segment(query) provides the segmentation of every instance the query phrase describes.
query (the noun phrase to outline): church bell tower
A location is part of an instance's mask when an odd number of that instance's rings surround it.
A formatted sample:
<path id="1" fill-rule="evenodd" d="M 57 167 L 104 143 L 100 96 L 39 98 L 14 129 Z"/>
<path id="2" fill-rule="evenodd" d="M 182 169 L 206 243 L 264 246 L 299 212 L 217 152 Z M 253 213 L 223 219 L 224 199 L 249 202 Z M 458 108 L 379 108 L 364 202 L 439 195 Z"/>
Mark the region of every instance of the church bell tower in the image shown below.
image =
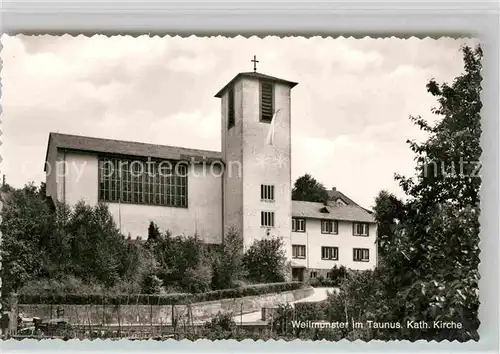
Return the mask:
<path id="1" fill-rule="evenodd" d="M 279 237 L 283 239 L 287 258 L 291 260 L 291 188 L 291 90 L 297 83 L 257 72 L 255 65 L 257 61 L 254 55 L 254 72 L 240 72 L 214 96 L 221 98 L 222 140 L 222 154 L 225 165 L 223 181 L 223 213 L 224 235 L 232 228 L 242 233 L 245 250 L 249 248 L 255 240 Z"/>

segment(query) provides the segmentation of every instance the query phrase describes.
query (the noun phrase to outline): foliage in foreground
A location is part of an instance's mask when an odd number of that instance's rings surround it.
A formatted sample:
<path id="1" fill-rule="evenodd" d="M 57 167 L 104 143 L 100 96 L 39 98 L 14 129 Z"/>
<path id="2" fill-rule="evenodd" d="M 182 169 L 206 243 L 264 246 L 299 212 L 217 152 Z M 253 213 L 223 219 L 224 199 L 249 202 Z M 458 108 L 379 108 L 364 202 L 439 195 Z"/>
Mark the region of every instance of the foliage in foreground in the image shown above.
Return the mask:
<path id="1" fill-rule="evenodd" d="M 357 322 L 364 325 L 358 329 L 350 326 L 346 329 L 316 329 L 304 331 L 280 326 L 284 336 L 306 337 L 312 339 L 389 340 L 394 339 L 423 340 L 478 340 L 479 228 L 479 191 L 481 179 L 478 173 L 481 150 L 479 142 L 480 136 L 481 49 L 463 47 L 465 71 L 450 84 L 439 85 L 432 79 L 427 86 L 428 91 L 437 98 L 438 107 L 432 111 L 443 118 L 433 125 L 419 117 L 411 119 L 430 136 L 421 144 L 409 142 L 411 150 L 416 154 L 416 176 L 412 178 L 396 177 L 408 198 L 405 203 L 383 191 L 376 200 L 375 215 L 382 229 L 379 235 L 380 258 L 378 268 L 372 271 L 352 272 L 340 282 L 340 293 L 330 295 L 320 311 L 307 315 L 307 311 L 283 309 L 280 316 L 332 322 Z M 435 327 L 434 320 L 454 324 L 455 328 Z M 411 328 L 410 323 L 422 322 L 429 324 L 427 328 Z M 383 327 L 368 326 L 369 321 L 390 324 Z"/>
<path id="2" fill-rule="evenodd" d="M 151 221 L 146 242 L 127 239 L 119 232 L 106 205 L 101 203 L 93 207 L 81 202 L 71 208 L 63 204 L 53 206 L 45 196 L 44 183 L 40 187 L 30 184 L 21 189 L 3 188 L 2 193 L 3 204 L 1 229 L 3 234 L 2 251 L 2 294 L 5 305 L 10 292 L 40 295 L 40 290 L 51 293 L 83 294 L 91 293 L 126 294 L 201 293 L 230 288 L 236 289 L 248 283 L 276 283 L 284 280 L 282 243 L 278 241 L 269 243 L 258 241 L 244 254 L 242 237 L 235 229 L 226 234 L 223 245 L 209 245 L 202 243 L 199 237 L 172 236 L 168 231 L 163 232 Z M 273 272 L 268 271 L 268 264 L 273 264 Z"/>
<path id="3" fill-rule="evenodd" d="M 436 97 L 439 105 L 433 112 L 443 118 L 433 125 L 419 117 L 411 119 L 430 136 L 423 144 L 409 142 L 411 150 L 416 154 L 416 178 L 396 177 L 408 198 L 405 204 L 387 195 L 377 199 L 376 216 L 379 222 L 384 221 L 385 232 L 382 239 L 380 264 L 375 271 L 354 274 L 341 284 L 340 294 L 331 296 L 328 300 L 328 320 L 340 319 L 364 322 L 371 320 L 381 322 L 400 323 L 401 328 L 367 329 L 351 329 L 346 338 L 379 339 L 440 340 L 444 339 L 464 341 L 478 338 L 479 228 L 479 190 L 481 179 L 477 173 L 481 150 L 479 143 L 480 135 L 481 49 L 464 47 L 463 53 L 465 72 L 450 85 L 445 84 L 439 85 L 432 79 L 427 86 L 428 91 Z M 407 327 L 409 321 L 430 323 L 429 328 L 417 329 Z M 435 320 L 457 324 L 458 328 L 448 329 L 433 325 Z"/>
<path id="4" fill-rule="evenodd" d="M 480 119 L 481 65 L 482 53 L 481 48 L 463 47 L 465 72 L 454 80 L 452 85 L 439 85 L 432 79 L 427 86 L 428 91 L 436 97 L 439 105 L 432 113 L 444 117 L 433 126 L 419 117 L 412 120 L 429 135 L 429 139 L 421 144 L 410 142 L 410 147 L 417 157 L 416 178 L 397 177 L 404 191 L 409 197 L 404 221 L 399 229 L 397 240 L 388 246 L 386 260 L 388 265 L 393 271 L 393 289 L 399 292 L 389 294 L 398 300 L 397 312 L 401 319 L 419 321 L 439 320 L 460 323 L 463 329 L 452 331 L 438 328 L 406 334 L 411 337 L 419 335 L 425 339 L 454 338 L 458 340 L 478 339 L 478 313 L 479 301 L 478 292 L 479 270 L 479 192 L 481 181 L 479 173 L 481 149 L 480 144 L 481 128 Z"/>
<path id="5" fill-rule="evenodd" d="M 275 238 L 273 239 L 268 239 L 256 240 L 252 246 L 248 250 L 245 254 L 242 261 L 247 273 L 247 279 L 257 283 L 274 282 L 286 282 L 288 269 L 286 260 L 287 261 L 283 246 L 283 240 L 280 238 Z"/>

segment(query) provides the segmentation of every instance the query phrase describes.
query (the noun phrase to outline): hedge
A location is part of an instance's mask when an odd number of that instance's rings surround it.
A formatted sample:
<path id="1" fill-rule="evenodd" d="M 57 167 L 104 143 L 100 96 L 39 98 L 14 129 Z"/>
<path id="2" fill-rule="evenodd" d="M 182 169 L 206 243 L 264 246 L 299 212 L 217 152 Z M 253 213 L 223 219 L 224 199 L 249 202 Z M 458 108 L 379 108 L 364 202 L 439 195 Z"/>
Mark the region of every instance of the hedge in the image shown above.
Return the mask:
<path id="1" fill-rule="evenodd" d="M 318 278 L 314 278 L 309 281 L 310 285 L 314 287 L 338 287 L 340 284 L 340 279 L 333 280 L 331 279 Z"/>
<path id="2" fill-rule="evenodd" d="M 58 294 L 54 293 L 36 294 L 18 294 L 18 304 L 47 304 L 88 305 L 117 305 L 122 304 L 137 305 L 172 305 L 211 301 L 230 298 L 235 298 L 273 293 L 296 290 L 304 287 L 306 283 L 298 282 L 288 282 L 284 283 L 275 283 L 250 285 L 238 288 L 234 288 L 193 294 L 175 294 L 157 295 L 135 294 L 105 295 L 107 294 Z"/>
<path id="3" fill-rule="evenodd" d="M 303 313 L 312 314 L 315 315 L 310 318 L 321 319 L 325 313 L 325 307 L 327 304 L 327 300 L 322 300 L 324 301 L 314 302 L 307 302 L 297 303 L 294 305 L 297 313 Z"/>

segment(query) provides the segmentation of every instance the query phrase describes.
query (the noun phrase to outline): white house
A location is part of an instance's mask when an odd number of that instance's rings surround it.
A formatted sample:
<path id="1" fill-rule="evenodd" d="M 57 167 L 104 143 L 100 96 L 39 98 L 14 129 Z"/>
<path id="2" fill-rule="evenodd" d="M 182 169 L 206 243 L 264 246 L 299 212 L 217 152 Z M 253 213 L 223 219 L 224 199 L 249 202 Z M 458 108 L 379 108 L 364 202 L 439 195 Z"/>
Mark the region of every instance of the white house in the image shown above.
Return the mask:
<path id="1" fill-rule="evenodd" d="M 341 197 L 337 200 L 333 200 L 326 205 L 320 203 L 297 201 L 292 201 L 292 263 L 296 277 L 301 278 L 300 266 L 308 272 L 304 276 L 313 278 L 319 276 L 328 277 L 328 273 L 335 265 L 358 270 L 373 269 L 377 260 L 376 233 L 376 225 L 371 214 L 357 205 L 344 202 Z"/>
<path id="2" fill-rule="evenodd" d="M 149 223 L 153 221 L 162 229 L 168 229 L 175 235 L 197 235 L 208 243 L 221 243 L 224 235 L 232 227 L 238 229 L 243 236 L 245 247 L 249 247 L 256 239 L 282 237 L 288 258 L 292 260 L 294 277 L 299 279 L 326 273 L 336 264 L 356 269 L 373 268 L 377 261 L 375 242 L 376 226 L 372 214 L 339 192 L 332 189 L 329 204 L 291 201 L 291 90 L 297 83 L 255 72 L 245 72 L 237 75 L 214 96 L 221 99 L 221 151 L 208 151 L 161 145 L 50 133 L 45 164 L 47 195 L 58 201 L 73 205 L 81 200 L 94 205 L 101 201 L 107 203 L 118 227 L 124 235 L 133 238 L 146 237 Z"/>

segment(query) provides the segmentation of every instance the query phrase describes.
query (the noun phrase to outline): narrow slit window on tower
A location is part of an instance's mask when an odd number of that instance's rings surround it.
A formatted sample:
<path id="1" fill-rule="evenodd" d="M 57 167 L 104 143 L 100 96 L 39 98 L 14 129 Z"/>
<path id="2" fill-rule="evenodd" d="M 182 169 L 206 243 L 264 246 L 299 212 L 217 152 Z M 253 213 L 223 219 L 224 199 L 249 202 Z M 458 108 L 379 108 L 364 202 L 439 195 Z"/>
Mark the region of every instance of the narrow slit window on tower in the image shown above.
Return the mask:
<path id="1" fill-rule="evenodd" d="M 228 93 L 228 115 L 227 113 L 228 121 L 228 129 L 232 128 L 235 124 L 235 115 L 234 96 L 234 90 L 235 89 L 231 88 Z"/>
<path id="2" fill-rule="evenodd" d="M 266 122 L 271 122 L 273 116 L 274 106 L 274 93 L 273 84 L 268 82 L 261 82 L 261 90 L 260 109 L 261 121 Z"/>
<path id="3" fill-rule="evenodd" d="M 274 186 L 272 185 L 261 185 L 261 200 L 264 201 L 274 201 Z"/>
<path id="4" fill-rule="evenodd" d="M 261 226 L 264 227 L 274 227 L 274 212 L 261 211 Z"/>

